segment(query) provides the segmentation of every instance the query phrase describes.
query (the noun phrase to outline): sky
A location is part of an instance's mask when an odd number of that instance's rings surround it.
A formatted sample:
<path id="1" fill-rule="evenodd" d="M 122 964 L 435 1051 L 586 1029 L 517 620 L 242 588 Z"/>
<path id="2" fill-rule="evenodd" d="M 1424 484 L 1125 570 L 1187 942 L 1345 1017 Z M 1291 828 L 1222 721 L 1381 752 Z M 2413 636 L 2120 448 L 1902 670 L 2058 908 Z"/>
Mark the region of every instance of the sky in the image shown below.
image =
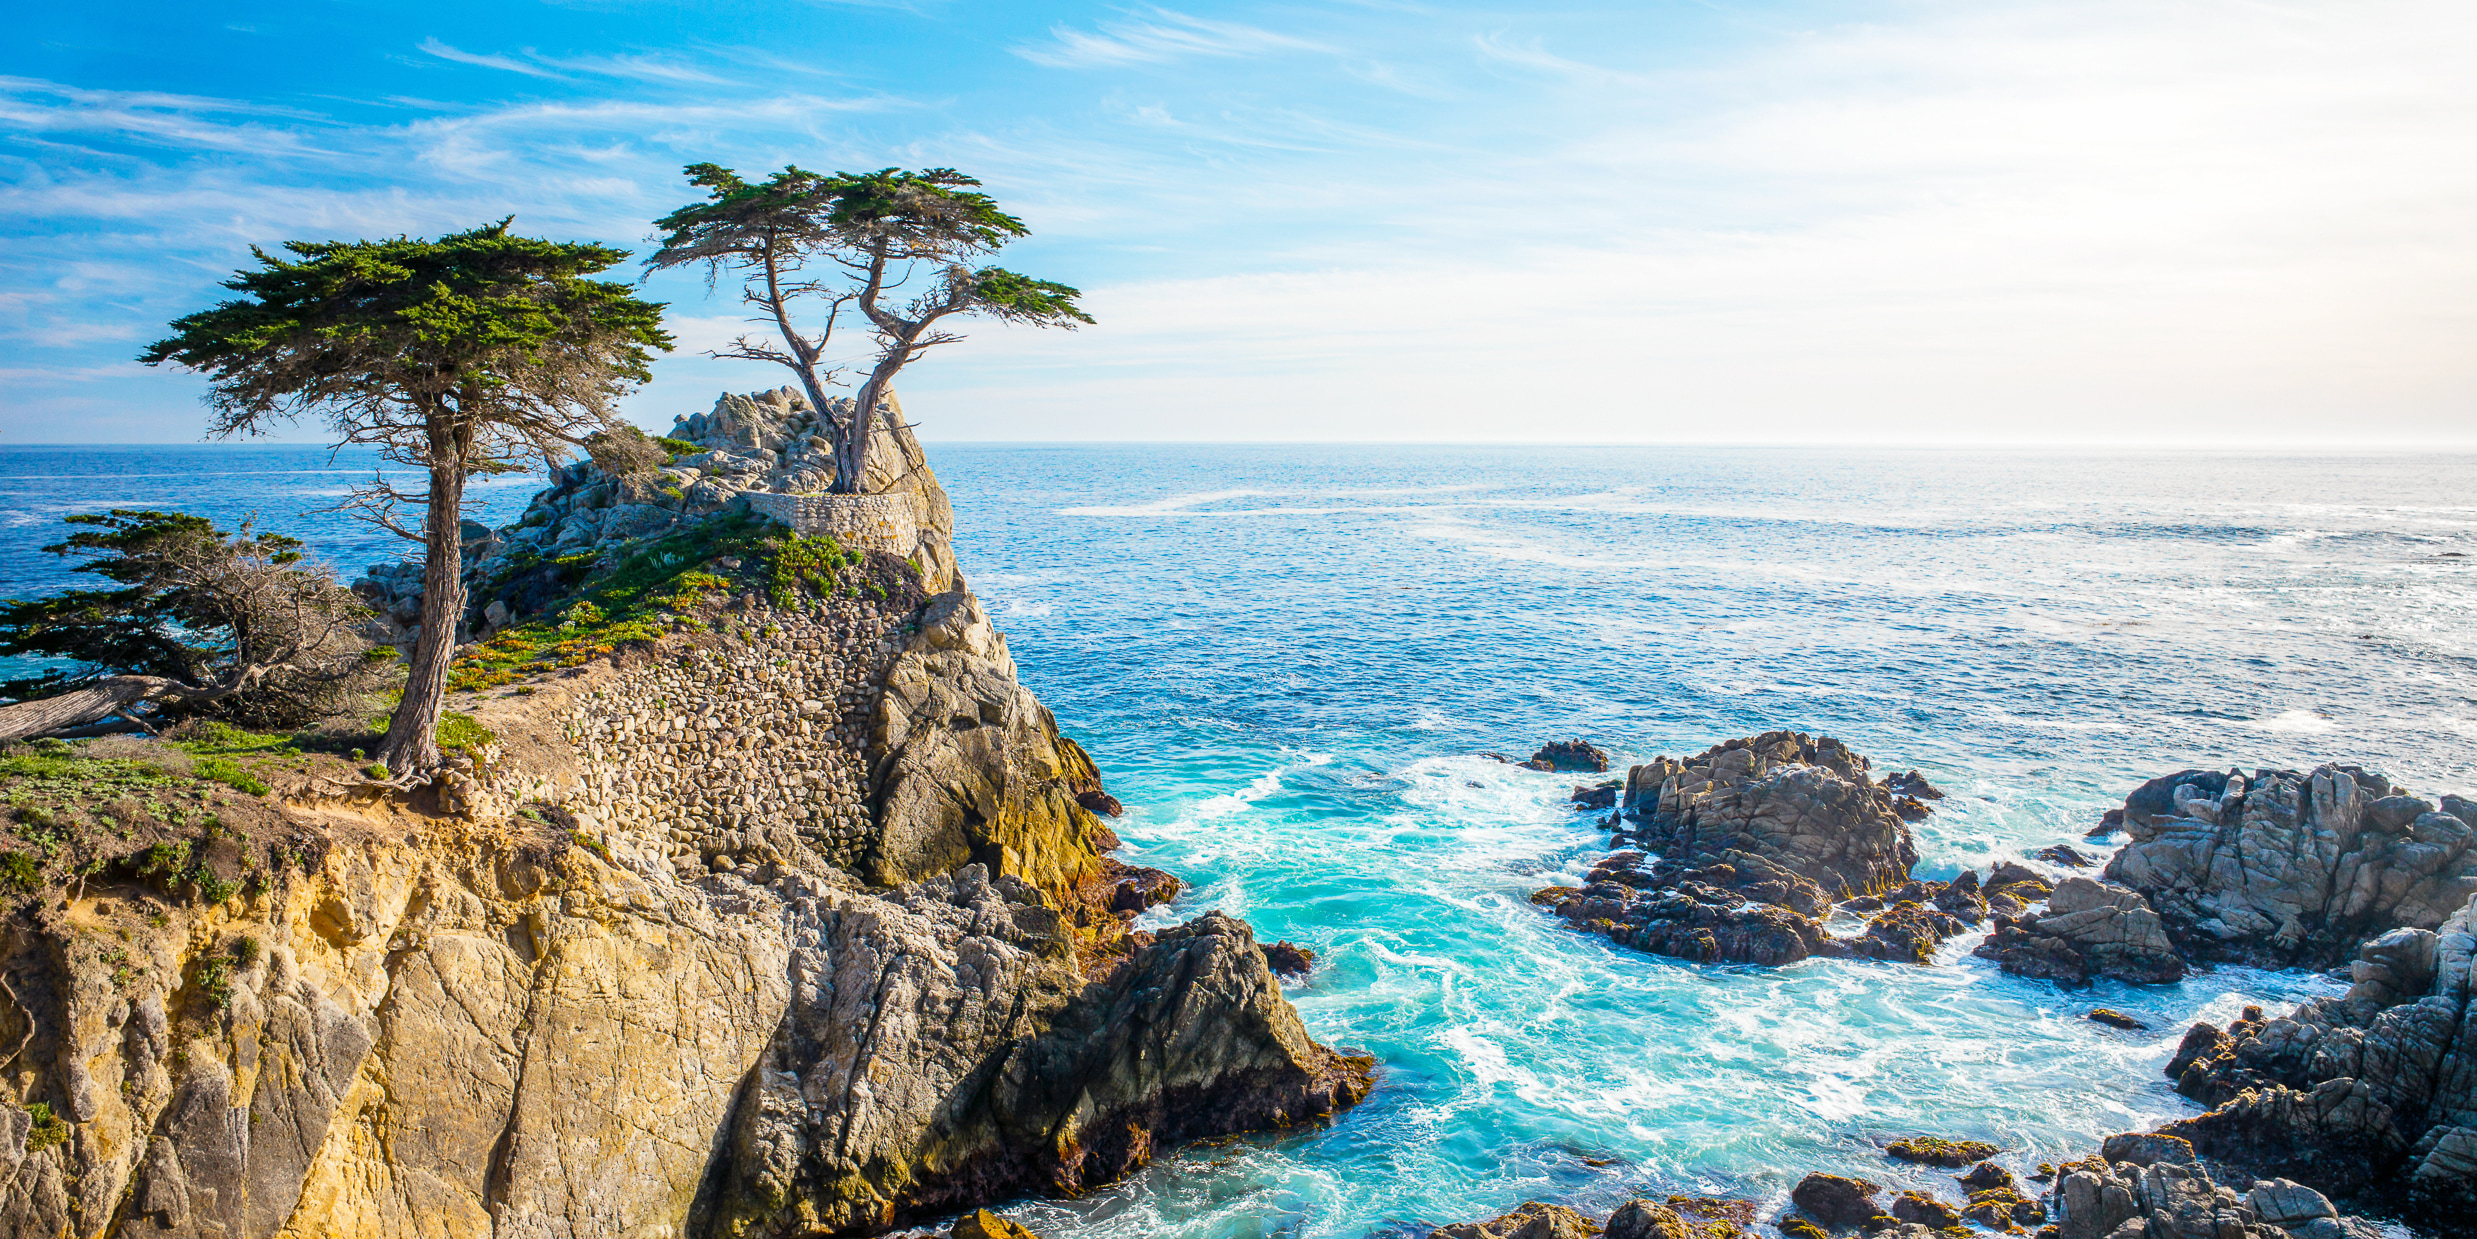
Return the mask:
<path id="1" fill-rule="evenodd" d="M 1646 0 L 1598 5 L 969 3 L 964 0 L 225 2 L 13 6 L 0 20 L 0 443 L 197 441 L 202 380 L 132 360 L 171 318 L 211 305 L 253 244 L 452 232 L 513 214 L 518 231 L 646 249 L 653 218 L 695 199 L 680 169 L 710 160 L 745 172 L 951 166 L 975 175 L 1033 230 L 1000 261 L 1081 288 L 1098 324 L 1072 333 L 978 326 L 898 380 L 926 439 L 1977 445 L 2119 442 L 2223 449 L 2477 447 L 2477 7 L 2464 0 Z M 788 372 L 703 354 L 746 328 L 731 290 L 673 273 L 648 280 L 681 343 L 625 407 L 650 430 Z"/>

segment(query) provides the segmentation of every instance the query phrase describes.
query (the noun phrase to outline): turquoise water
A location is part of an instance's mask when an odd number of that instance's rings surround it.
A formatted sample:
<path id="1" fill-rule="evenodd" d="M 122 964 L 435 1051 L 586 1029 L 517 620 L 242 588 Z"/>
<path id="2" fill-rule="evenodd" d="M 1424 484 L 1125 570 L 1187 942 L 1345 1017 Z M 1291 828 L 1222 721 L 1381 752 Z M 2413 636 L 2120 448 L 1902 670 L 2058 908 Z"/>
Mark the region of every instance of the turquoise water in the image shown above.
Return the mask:
<path id="1" fill-rule="evenodd" d="M 1687 966 L 1563 931 L 1524 900 L 1540 884 L 1579 880 L 1606 836 L 1561 804 L 1574 782 L 1477 758 L 1580 734 L 1635 762 L 1778 726 L 1837 734 L 1889 769 L 1921 768 L 1952 795 L 1919 830 L 1922 872 L 1936 877 L 2080 835 L 2139 778 L 2188 765 L 2370 760 L 2418 788 L 2477 789 L 2477 576 L 2477 510 L 2469 460 L 1610 449 L 943 447 L 935 460 L 957 501 L 962 560 L 1033 685 L 1110 776 L 1132 855 L 1192 883 L 1164 920 L 1218 907 L 1318 951 L 1322 966 L 1290 993 L 1317 1035 L 1381 1059 L 1379 1091 L 1329 1129 L 1188 1151 L 1091 1198 L 1018 1209 L 1042 1233 L 1085 1236 L 1409 1235 L 1541 1197 L 1602 1210 L 1631 1195 L 1685 1191 L 1748 1194 L 1776 1205 L 1812 1169 L 1954 1189 L 1948 1176 L 1896 1168 L 1876 1142 L 1918 1132 L 1993 1140 L 2029 1163 L 2089 1152 L 2095 1137 L 2192 1112 L 2158 1073 L 2186 1022 L 2337 989 L 2325 978 L 2224 969 L 2172 987 L 2071 992 L 2002 976 L 1955 941 L 1932 968 L 1820 960 L 1781 970 Z M 2156 1031 L 2122 1034 L 2081 1018 L 2095 1004 L 2133 1011 Z"/>
<path id="2" fill-rule="evenodd" d="M 1916 1132 L 1994 1140 L 2026 1163 L 2086 1152 L 2096 1136 L 2191 1112 L 2158 1074 L 2185 1022 L 2337 989 L 2324 977 L 2224 969 L 2172 987 L 2071 992 L 2003 977 L 1951 942 L 1934 968 L 1822 960 L 1775 971 L 1687 966 L 1563 931 L 1523 901 L 1540 884 L 1580 879 L 1606 836 L 1561 804 L 1574 782 L 1478 758 L 1579 734 L 1634 762 L 1778 726 L 1831 732 L 1893 769 L 1921 768 L 1952 795 L 1917 832 L 1929 877 L 2079 836 L 2139 778 L 2189 765 L 2370 761 L 2416 789 L 2477 790 L 2477 558 L 2471 457 L 2091 456 L 1766 450 L 932 446 L 932 459 L 957 503 L 961 560 L 1034 687 L 1108 774 L 1131 858 L 1180 873 L 1191 887 L 1158 921 L 1218 907 L 1319 952 L 1319 970 L 1289 991 L 1316 1035 L 1381 1059 L 1376 1095 L 1329 1127 L 1181 1151 L 1124 1184 L 1072 1202 L 1019 1202 L 1007 1211 L 1051 1236 L 1405 1236 L 1542 1197 L 1600 1210 L 1641 1193 L 1727 1192 L 1778 1202 L 1802 1173 L 1826 1169 L 1953 1190 L 1948 1176 L 1896 1168 L 1875 1142 Z M 395 548 L 332 518 L 293 518 L 366 465 L 324 467 L 322 450 L 0 451 L 0 596 L 67 583 L 33 547 L 54 538 L 58 513 L 125 502 L 236 517 L 252 509 L 354 568 Z M 2120 1034 L 2080 1018 L 2093 1004 L 2133 1011 L 2156 1031 Z M 502 519 L 524 503 L 521 483 L 490 496 Z"/>

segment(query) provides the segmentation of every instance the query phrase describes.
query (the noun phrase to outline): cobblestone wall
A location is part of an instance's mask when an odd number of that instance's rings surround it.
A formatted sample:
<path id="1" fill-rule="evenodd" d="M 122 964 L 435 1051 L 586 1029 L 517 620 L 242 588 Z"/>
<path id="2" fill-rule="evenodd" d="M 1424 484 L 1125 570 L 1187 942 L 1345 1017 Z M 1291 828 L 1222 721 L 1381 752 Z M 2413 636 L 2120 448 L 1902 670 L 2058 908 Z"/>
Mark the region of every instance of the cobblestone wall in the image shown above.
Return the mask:
<path id="1" fill-rule="evenodd" d="M 907 615 L 866 599 L 839 599 L 802 612 L 757 608 L 720 633 L 718 648 L 695 650 L 614 675 L 583 694 L 562 724 L 564 737 L 582 759 L 581 782 L 565 803 L 633 852 L 668 854 L 678 869 L 791 861 L 860 873 L 875 839 L 867 800 L 872 716 L 902 642 Z"/>
<path id="2" fill-rule="evenodd" d="M 830 534 L 848 548 L 883 550 L 898 555 L 910 555 L 921 534 L 911 498 L 901 495 L 801 495 L 749 492 L 741 496 L 752 509 L 806 535 Z"/>

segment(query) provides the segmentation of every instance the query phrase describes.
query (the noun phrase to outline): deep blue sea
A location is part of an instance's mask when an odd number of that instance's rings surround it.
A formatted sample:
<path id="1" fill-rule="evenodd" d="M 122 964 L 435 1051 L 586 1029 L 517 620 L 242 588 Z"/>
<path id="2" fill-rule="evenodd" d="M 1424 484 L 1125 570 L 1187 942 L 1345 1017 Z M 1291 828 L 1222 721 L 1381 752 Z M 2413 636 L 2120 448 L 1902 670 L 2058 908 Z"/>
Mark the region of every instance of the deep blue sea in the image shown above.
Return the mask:
<path id="1" fill-rule="evenodd" d="M 2138 780 L 2176 768 L 2363 760 L 2421 791 L 2477 788 L 2477 457 L 1995 453 L 1766 449 L 936 445 L 931 458 L 956 503 L 963 568 L 1009 638 L 1025 679 L 1097 758 L 1130 815 L 1116 824 L 1132 859 L 1180 873 L 1191 888 L 1160 920 L 1217 907 L 1318 952 L 1322 966 L 1290 991 L 1316 1035 L 1381 1059 L 1378 1092 L 1330 1127 L 1186 1150 L 1081 1201 L 1020 1203 L 1007 1211 L 1051 1236 L 1413 1236 L 1537 1197 L 1599 1210 L 1647 1192 L 1745 1193 L 1778 1205 L 1799 1175 L 1821 1169 L 1955 1192 L 1948 1176 L 1888 1163 L 1877 1142 L 1919 1132 L 1996 1141 L 2022 1164 L 2088 1152 L 2097 1137 L 2191 1112 L 2158 1073 L 2186 1022 L 2338 989 L 2327 977 L 2228 969 L 2166 987 L 2069 991 L 2001 976 L 1956 939 L 1932 968 L 1824 960 L 1778 970 L 1687 966 L 1566 932 L 1524 901 L 1535 887 L 1581 876 L 1607 837 L 1561 804 L 1575 782 L 1479 758 L 1580 735 L 1633 762 L 1779 726 L 1836 734 L 1890 769 L 1920 768 L 1951 794 L 1918 830 L 1924 875 L 1939 877 L 2082 834 Z M 35 547 L 56 537 L 58 514 L 116 505 L 173 507 L 300 532 L 349 568 L 396 552 L 386 539 L 300 513 L 368 468 L 298 448 L 0 450 L 0 596 L 66 583 Z M 2155 1031 L 2119 1033 L 2081 1018 L 2095 1004 L 2136 1013 Z M 499 520 L 523 506 L 520 482 L 485 492 Z"/>

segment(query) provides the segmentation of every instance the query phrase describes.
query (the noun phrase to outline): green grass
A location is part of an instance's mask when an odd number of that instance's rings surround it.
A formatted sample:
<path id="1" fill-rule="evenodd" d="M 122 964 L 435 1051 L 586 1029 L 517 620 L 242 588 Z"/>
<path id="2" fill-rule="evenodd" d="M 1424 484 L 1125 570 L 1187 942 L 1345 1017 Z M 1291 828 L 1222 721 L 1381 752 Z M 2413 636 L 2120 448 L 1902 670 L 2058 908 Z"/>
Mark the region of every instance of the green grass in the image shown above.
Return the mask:
<path id="1" fill-rule="evenodd" d="M 642 547 L 535 620 L 501 631 L 456 662 L 450 673 L 449 687 L 462 692 L 499 687 L 542 672 L 581 665 L 629 644 L 656 640 L 676 625 L 695 623 L 684 618 L 710 599 L 729 592 L 732 582 L 706 568 L 717 559 L 729 557 L 773 566 L 782 547 L 798 540 L 767 519 L 751 514 L 732 514 L 703 520 Z M 590 551 L 577 558 L 591 561 Z"/>
<path id="2" fill-rule="evenodd" d="M 483 748 L 494 742 L 497 737 L 470 715 L 452 711 L 444 711 L 434 733 L 441 749 L 459 751 L 478 759 Z"/>
<path id="3" fill-rule="evenodd" d="M 0 852 L 0 886 L 5 886 L 23 893 L 33 894 L 40 886 L 40 863 L 33 857 L 20 851 Z"/>
<path id="4" fill-rule="evenodd" d="M 221 783 L 251 795 L 264 796 L 271 792 L 270 786 L 248 773 L 236 762 L 228 758 L 205 756 L 194 759 L 192 770 L 193 776 L 199 779 Z"/>

